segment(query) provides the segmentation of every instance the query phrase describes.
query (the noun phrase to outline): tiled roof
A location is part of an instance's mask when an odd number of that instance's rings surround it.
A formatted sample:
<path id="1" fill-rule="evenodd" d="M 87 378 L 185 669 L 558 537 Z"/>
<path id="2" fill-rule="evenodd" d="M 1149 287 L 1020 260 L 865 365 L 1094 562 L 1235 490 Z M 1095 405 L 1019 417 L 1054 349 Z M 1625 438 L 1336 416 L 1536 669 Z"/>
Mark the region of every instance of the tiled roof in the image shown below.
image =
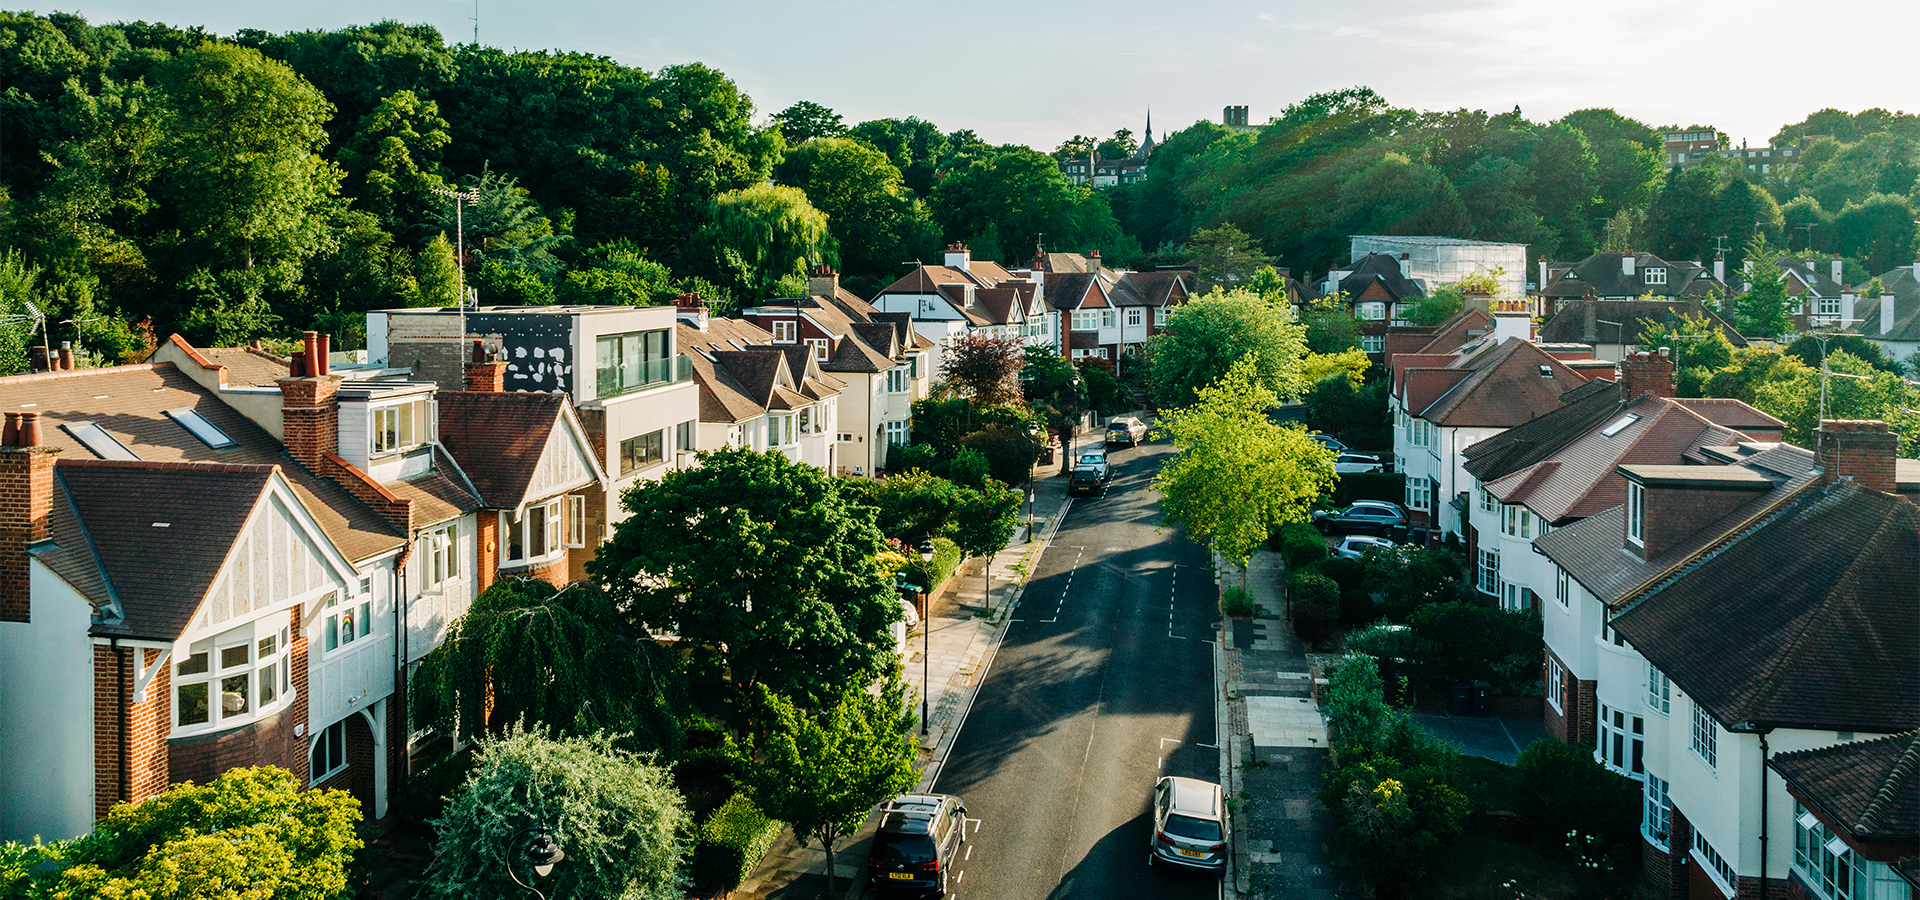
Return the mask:
<path id="1" fill-rule="evenodd" d="M 1884 291 L 1894 294 L 1894 311 L 1892 327 L 1882 334 L 1880 297 L 1860 297 L 1856 303 L 1856 314 L 1861 320 L 1852 329 L 1870 339 L 1891 341 L 1920 342 L 1920 283 L 1916 283 L 1913 266 L 1902 266 L 1879 276 Z"/>
<path id="2" fill-rule="evenodd" d="M 1780 754 L 1770 757 L 1768 765 L 1782 776 L 1793 792 L 1841 826 L 1856 840 L 1911 843 L 1920 831 L 1920 733 L 1909 731 L 1880 738 Z"/>
<path id="3" fill-rule="evenodd" d="M 1748 722 L 1781 727 L 1886 733 L 1920 728 L 1920 556 L 1920 507 L 1842 479 L 1795 495 L 1757 524 L 1740 530 L 1706 552 L 1688 556 L 1685 568 L 1625 600 L 1625 607 L 1611 619 L 1614 629 L 1723 725 Z"/>
<path id="4" fill-rule="evenodd" d="M 227 371 L 226 384 L 236 386 L 251 386 L 272 387 L 280 379 L 289 377 L 289 361 L 274 356 L 264 351 L 246 347 L 232 348 L 205 348 L 198 351 L 200 355 L 214 365 L 225 367 Z"/>
<path id="5" fill-rule="evenodd" d="M 1586 382 L 1583 376 L 1527 341 L 1515 337 L 1466 352 L 1451 368 L 1470 373 L 1428 405 L 1408 405 L 1411 413 L 1443 427 L 1513 427 L 1557 409 L 1562 395 Z"/>
<path id="6" fill-rule="evenodd" d="M 358 562 L 400 548 L 407 542 L 390 524 L 337 483 L 317 476 L 292 460 L 278 440 L 168 363 L 0 377 L 0 409 L 41 411 L 46 445 L 59 448 L 61 458 L 96 458 L 61 427 L 91 420 L 145 461 L 279 465 L 300 500 L 347 559 Z M 191 408 L 235 441 L 235 446 L 217 450 L 207 446 L 166 415 L 167 409 Z"/>
<path id="7" fill-rule="evenodd" d="M 939 285 L 948 284 L 964 284 L 973 283 L 974 279 L 954 269 L 938 265 L 921 265 L 901 278 L 881 290 L 877 294 L 917 294 L 934 293 Z"/>
<path id="8" fill-rule="evenodd" d="M 1550 264 L 1548 281 L 1540 290 L 1545 297 L 1572 299 L 1586 296 L 1589 292 L 1598 297 L 1637 297 L 1649 294 L 1665 297 L 1705 296 L 1708 288 L 1716 284 L 1709 270 L 1690 262 L 1669 262 L 1649 253 L 1608 251 L 1594 254 L 1579 262 Z M 1664 284 L 1648 284 L 1644 272 L 1650 268 L 1665 268 L 1667 272 Z M 1627 275 L 1623 270 L 1623 257 L 1628 255 L 1635 257 L 1634 275 Z"/>
<path id="9" fill-rule="evenodd" d="M 1691 536 L 1649 561 L 1623 551 L 1624 515 L 1622 506 L 1605 510 L 1534 540 L 1534 546 L 1605 604 L 1616 604 L 1636 589 L 1717 541 L 1736 526 L 1750 521 L 1816 479 L 1812 453 L 1795 447 L 1778 447 L 1740 454 L 1739 465 L 1776 476 L 1774 488 L 1755 497 L 1715 522 L 1705 524 Z"/>
<path id="10" fill-rule="evenodd" d="M 1739 400 L 1720 398 L 1675 398 L 1675 402 L 1687 408 L 1708 421 L 1745 434 L 1756 439 L 1777 439 L 1784 430 L 1786 423 Z"/>
<path id="11" fill-rule="evenodd" d="M 1616 382 L 1596 379 L 1562 395 L 1559 408 L 1468 446 L 1461 453 L 1466 471 L 1484 483 L 1501 478 L 1547 458 L 1570 442 L 1613 417 L 1623 404 Z"/>
<path id="12" fill-rule="evenodd" d="M 48 520 L 51 543 L 38 545 L 30 550 L 31 555 L 42 562 L 88 601 L 95 611 L 96 618 L 102 618 L 120 609 L 119 601 L 106 577 L 85 527 L 74 508 L 63 482 L 56 480 Z"/>
<path id="13" fill-rule="evenodd" d="M 544 392 L 442 392 L 438 396 L 440 440 L 459 463 L 488 508 L 512 509 L 523 501 L 553 429 L 560 423 L 566 398 L 563 394 Z"/>
<path id="14" fill-rule="evenodd" d="M 382 486 L 400 500 L 410 500 L 413 504 L 412 524 L 417 528 L 432 526 L 456 519 L 483 506 L 482 499 L 465 485 L 452 458 L 440 449 L 436 448 L 433 468 L 426 474 L 402 481 L 383 482 Z"/>
<path id="15" fill-rule="evenodd" d="M 182 634 L 209 590 L 276 470 L 276 466 L 62 459 L 54 470 L 91 542 L 93 550 L 125 616 L 120 623 L 94 626 L 94 633 L 170 641 Z"/>
<path id="16" fill-rule="evenodd" d="M 1439 353 L 1451 353 L 1491 331 L 1494 326 L 1493 316 L 1479 309 L 1465 309 L 1434 329 L 1432 338 L 1417 351 L 1424 354 Z"/>
<path id="17" fill-rule="evenodd" d="M 1354 261 L 1345 277 L 1340 280 L 1337 290 L 1351 297 L 1357 297 L 1370 286 L 1378 284 L 1394 300 L 1425 297 L 1425 293 L 1417 282 L 1403 274 L 1398 260 L 1388 254 L 1370 253 Z"/>
<path id="18" fill-rule="evenodd" d="M 1113 303 L 1118 306 L 1165 306 L 1174 304 L 1187 295 L 1183 271 L 1155 271 L 1151 272 L 1130 272 L 1122 275 L 1112 293 Z"/>
<path id="19" fill-rule="evenodd" d="M 1719 328 L 1734 347 L 1745 347 L 1748 343 L 1732 326 L 1696 298 L 1673 300 L 1575 300 L 1564 303 L 1554 315 L 1541 325 L 1539 339 L 1544 343 L 1630 344 L 1635 342 L 1648 323 L 1669 328 L 1682 316 L 1706 317 L 1709 323 Z"/>
<path id="20" fill-rule="evenodd" d="M 1047 275 L 1045 295 L 1048 303 L 1056 309 L 1069 310 L 1079 308 L 1093 289 L 1097 279 L 1093 274 L 1081 272 L 1054 272 Z"/>
<path id="21" fill-rule="evenodd" d="M 1776 266 L 1784 273 L 1790 273 L 1819 296 L 1828 297 L 1837 297 L 1843 290 L 1843 285 L 1831 278 L 1831 258 L 1800 258 L 1783 256 L 1776 260 Z"/>

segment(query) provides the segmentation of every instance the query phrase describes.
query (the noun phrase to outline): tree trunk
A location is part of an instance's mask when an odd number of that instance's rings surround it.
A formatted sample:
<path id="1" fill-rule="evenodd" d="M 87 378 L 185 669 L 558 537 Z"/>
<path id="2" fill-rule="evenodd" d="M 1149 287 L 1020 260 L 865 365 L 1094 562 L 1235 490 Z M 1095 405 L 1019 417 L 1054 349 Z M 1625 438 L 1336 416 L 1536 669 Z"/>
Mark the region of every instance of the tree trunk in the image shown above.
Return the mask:
<path id="1" fill-rule="evenodd" d="M 826 900 L 838 900 L 837 888 L 835 859 L 833 846 L 838 836 L 835 830 L 830 829 L 825 831 L 820 835 L 827 862 L 827 891 Z"/>
<path id="2" fill-rule="evenodd" d="M 991 585 L 990 574 L 992 554 L 983 556 L 983 605 L 991 612 Z"/>

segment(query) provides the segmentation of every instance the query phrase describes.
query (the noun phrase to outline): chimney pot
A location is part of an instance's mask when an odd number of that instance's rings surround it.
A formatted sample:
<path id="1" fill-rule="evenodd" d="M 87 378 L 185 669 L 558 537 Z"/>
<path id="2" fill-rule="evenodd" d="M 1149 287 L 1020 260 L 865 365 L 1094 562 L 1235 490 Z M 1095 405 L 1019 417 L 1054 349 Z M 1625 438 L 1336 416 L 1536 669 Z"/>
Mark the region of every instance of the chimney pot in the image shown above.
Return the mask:
<path id="1" fill-rule="evenodd" d="M 19 445 L 20 429 L 20 413 L 16 412 L 5 412 L 4 430 L 0 432 L 0 446 L 10 447 Z"/>
<path id="2" fill-rule="evenodd" d="M 318 334 L 317 340 L 316 355 L 318 362 L 318 375 L 330 375 L 330 365 L 331 343 L 330 334 Z"/>
<path id="3" fill-rule="evenodd" d="M 252 339 L 248 345 L 250 349 L 259 350 L 263 349 L 262 342 L 258 339 Z"/>
<path id="4" fill-rule="evenodd" d="M 70 341 L 63 341 L 58 353 L 58 366 L 59 370 L 72 371 L 75 367 L 75 357 Z"/>
<path id="5" fill-rule="evenodd" d="M 39 447 L 42 443 L 42 435 L 40 418 L 41 414 L 36 411 L 20 412 L 17 446 L 24 447 Z"/>
<path id="6" fill-rule="evenodd" d="M 476 339 L 472 341 L 471 363 L 482 363 L 486 361 L 486 354 L 484 341 L 480 339 Z"/>

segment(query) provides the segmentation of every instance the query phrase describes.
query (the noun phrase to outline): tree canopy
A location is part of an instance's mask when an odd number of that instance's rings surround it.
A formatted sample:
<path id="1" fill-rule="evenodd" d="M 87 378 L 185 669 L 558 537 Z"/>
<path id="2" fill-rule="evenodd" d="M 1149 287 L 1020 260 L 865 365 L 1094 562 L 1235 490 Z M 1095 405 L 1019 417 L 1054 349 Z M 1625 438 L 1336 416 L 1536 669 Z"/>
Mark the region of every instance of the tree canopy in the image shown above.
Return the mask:
<path id="1" fill-rule="evenodd" d="M 1300 366 L 1306 355 L 1306 327 L 1294 321 L 1289 308 L 1248 291 L 1216 292 L 1193 298 L 1173 309 L 1163 332 L 1148 339 L 1149 378 L 1153 397 L 1164 406 L 1184 406 L 1193 402 L 1202 389 L 1219 381 L 1242 358 L 1254 359 L 1254 376 L 1259 386 L 1279 401 L 1299 397 L 1307 387 Z"/>

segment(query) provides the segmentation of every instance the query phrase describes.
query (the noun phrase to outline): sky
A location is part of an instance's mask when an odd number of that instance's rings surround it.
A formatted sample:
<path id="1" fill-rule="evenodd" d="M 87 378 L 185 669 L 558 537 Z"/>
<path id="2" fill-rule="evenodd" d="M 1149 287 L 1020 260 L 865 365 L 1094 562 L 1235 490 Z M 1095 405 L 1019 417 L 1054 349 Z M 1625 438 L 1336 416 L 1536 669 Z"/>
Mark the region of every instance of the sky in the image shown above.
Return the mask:
<path id="1" fill-rule="evenodd" d="M 1920 4 L 1907 0 L 1830 0 L 1814 4 L 1768 0 L 1713 4 L 1650 0 L 1175 0 L 1106 0 L 1097 4 L 1009 0 L 927 3 L 892 0 L 711 0 L 641 3 L 612 0 L 479 1 L 479 40 L 497 47 L 586 51 L 646 69 L 699 60 L 728 74 L 752 97 L 761 118 L 802 99 L 824 104 L 851 122 L 916 115 L 950 131 L 969 127 L 991 143 L 1022 143 L 1048 150 L 1077 133 L 1104 137 L 1123 127 L 1139 134 L 1151 106 L 1156 138 L 1202 119 L 1218 121 L 1224 105 L 1247 105 L 1251 123 L 1263 122 L 1310 93 L 1366 84 L 1399 108 L 1520 110 L 1533 121 L 1551 120 L 1577 109 L 1606 106 L 1653 126 L 1714 126 L 1739 143 L 1763 146 L 1779 128 L 1821 108 L 1920 110 L 1920 78 L 1910 61 L 1920 49 Z M 388 19 L 435 25 L 452 42 L 473 40 L 475 0 L 332 0 L 324 3 L 245 0 L 68 0 L 53 8 L 79 13 L 95 24 L 141 19 L 229 34 L 243 28 L 282 31 L 336 28 Z"/>

